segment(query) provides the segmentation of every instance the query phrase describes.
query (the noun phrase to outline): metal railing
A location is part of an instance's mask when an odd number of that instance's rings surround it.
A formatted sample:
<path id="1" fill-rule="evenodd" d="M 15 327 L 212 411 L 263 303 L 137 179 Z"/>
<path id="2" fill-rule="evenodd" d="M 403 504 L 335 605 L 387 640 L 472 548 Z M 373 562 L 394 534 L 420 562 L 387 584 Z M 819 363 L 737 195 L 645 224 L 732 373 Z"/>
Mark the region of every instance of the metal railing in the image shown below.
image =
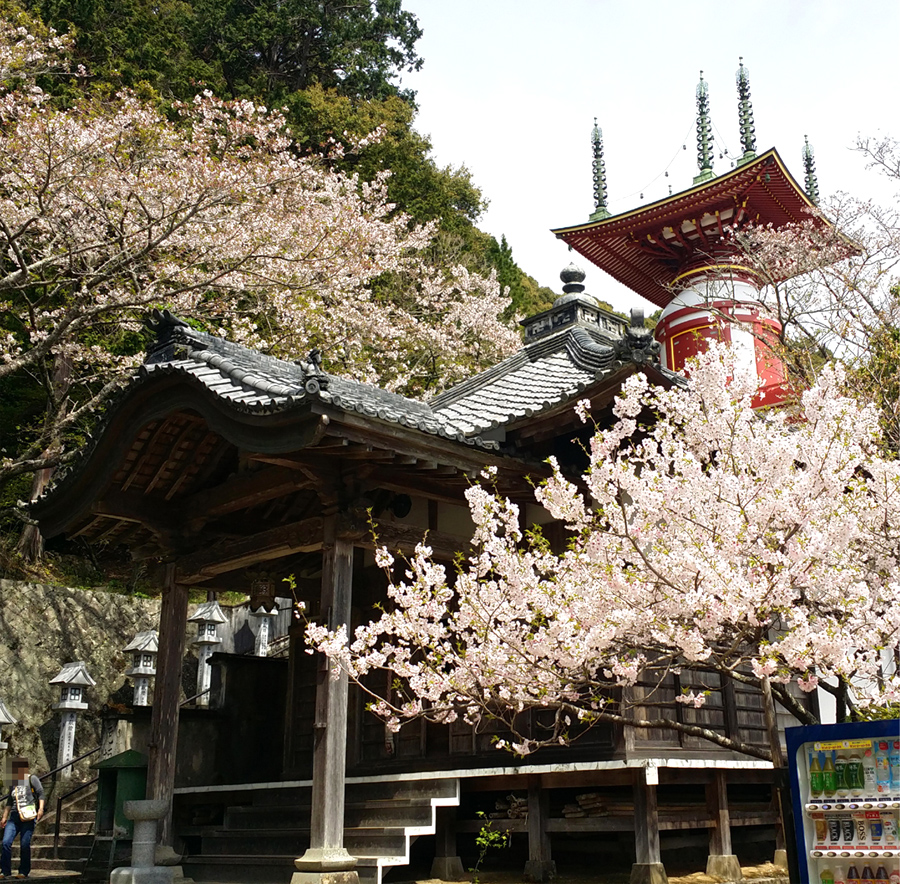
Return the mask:
<path id="1" fill-rule="evenodd" d="M 58 859 L 58 853 L 62 819 L 62 810 L 64 800 L 99 781 L 99 775 L 92 779 L 72 789 L 68 792 L 60 796 L 56 800 L 56 811 L 54 823 L 53 854 L 53 859 Z"/>

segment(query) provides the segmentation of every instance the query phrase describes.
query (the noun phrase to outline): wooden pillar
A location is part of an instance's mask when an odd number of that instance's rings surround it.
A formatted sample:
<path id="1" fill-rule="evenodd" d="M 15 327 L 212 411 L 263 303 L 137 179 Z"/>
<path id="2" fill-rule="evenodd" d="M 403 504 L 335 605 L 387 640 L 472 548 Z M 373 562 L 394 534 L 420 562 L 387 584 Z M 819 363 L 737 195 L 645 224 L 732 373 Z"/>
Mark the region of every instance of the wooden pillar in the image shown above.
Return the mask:
<path id="1" fill-rule="evenodd" d="M 706 784 L 707 811 L 714 825 L 710 830 L 709 843 L 709 854 L 706 871 L 707 875 L 716 876 L 728 881 L 741 881 L 742 875 L 738 858 L 733 854 L 730 829 L 730 816 L 728 806 L 726 772 L 721 770 L 714 770 L 711 781 Z"/>
<path id="2" fill-rule="evenodd" d="M 530 775 L 528 779 L 528 816 L 527 820 L 529 851 L 529 858 L 525 865 L 524 876 L 526 880 L 534 882 L 545 882 L 556 876 L 556 866 L 551 857 L 551 845 L 547 825 L 549 817 L 549 791 L 543 788 L 540 775 Z"/>
<path id="3" fill-rule="evenodd" d="M 658 773 L 656 768 L 637 768 L 633 786 L 636 862 L 631 869 L 630 884 L 669 884 L 660 856 L 659 825 L 656 788 Z"/>
<path id="4" fill-rule="evenodd" d="M 436 833 L 435 844 L 435 855 L 431 870 L 431 877 L 445 881 L 458 881 L 465 880 L 466 876 L 462 862 L 457 852 L 456 821 L 456 808 L 451 806 L 439 806 L 434 808 Z"/>
<path id="5" fill-rule="evenodd" d="M 171 809 L 159 822 L 159 843 L 164 846 L 173 847 L 171 808 L 174 789 L 182 669 L 189 587 L 177 584 L 175 566 L 170 564 L 166 566 L 159 625 L 159 648 L 148 754 L 147 798 L 168 800 Z"/>
<path id="6" fill-rule="evenodd" d="M 296 860 L 292 884 L 358 884 L 358 874 L 355 870 L 356 861 L 343 846 L 348 699 L 348 678 L 346 672 L 332 678 L 333 664 L 323 655 L 319 655 L 314 730 L 312 804 L 310 846 L 304 855 Z M 323 554 L 321 616 L 326 617 L 330 628 L 335 629 L 342 625 L 350 626 L 353 549 L 351 541 L 335 535 L 335 516 L 325 519 Z"/>

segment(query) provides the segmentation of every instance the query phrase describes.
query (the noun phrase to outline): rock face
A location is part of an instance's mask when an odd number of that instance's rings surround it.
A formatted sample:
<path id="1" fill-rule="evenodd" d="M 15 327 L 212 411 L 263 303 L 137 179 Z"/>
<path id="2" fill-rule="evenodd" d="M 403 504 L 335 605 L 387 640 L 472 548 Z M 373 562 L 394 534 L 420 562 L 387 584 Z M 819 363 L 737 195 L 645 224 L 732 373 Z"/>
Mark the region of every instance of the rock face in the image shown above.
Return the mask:
<path id="1" fill-rule="evenodd" d="M 86 690 L 87 711 L 78 716 L 75 751 L 76 757 L 98 745 L 101 726 L 101 714 L 109 702 L 130 700 L 131 684 L 125 677 L 126 661 L 122 650 L 138 631 L 157 628 L 160 602 L 107 593 L 4 580 L 0 580 L 0 697 L 18 722 L 3 729 L 3 740 L 9 743 L 8 753 L 29 757 L 32 772 L 41 774 L 55 767 L 60 731 L 60 714 L 51 707 L 60 700 L 58 687 L 47 684 L 66 662 L 83 661 L 97 685 Z M 92 757 L 76 765 L 76 777 L 85 774 Z"/>

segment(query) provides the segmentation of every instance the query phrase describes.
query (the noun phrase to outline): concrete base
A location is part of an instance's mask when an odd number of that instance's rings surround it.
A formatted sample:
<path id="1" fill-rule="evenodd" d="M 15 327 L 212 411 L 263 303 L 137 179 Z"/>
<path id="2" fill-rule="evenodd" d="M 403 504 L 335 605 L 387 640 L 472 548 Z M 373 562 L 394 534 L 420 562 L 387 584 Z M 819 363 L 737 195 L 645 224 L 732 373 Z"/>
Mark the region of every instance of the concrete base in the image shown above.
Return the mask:
<path id="1" fill-rule="evenodd" d="M 354 870 L 348 871 L 296 872 L 292 875 L 291 884 L 359 884 L 359 877 L 358 872 Z"/>
<path id="2" fill-rule="evenodd" d="M 525 865 L 523 875 L 526 881 L 541 883 L 547 882 L 556 877 L 556 865 L 555 861 L 538 861 L 528 860 Z"/>
<path id="3" fill-rule="evenodd" d="M 173 884 L 176 877 L 176 868 L 179 877 L 183 877 L 180 867 L 167 866 L 169 867 L 150 867 L 146 868 L 134 867 L 121 867 L 113 869 L 110 875 L 110 884 Z"/>
<path id="4" fill-rule="evenodd" d="M 710 855 L 707 862 L 706 873 L 709 876 L 716 876 L 727 882 L 737 882 L 742 880 L 742 874 L 739 860 L 736 855 Z"/>
<path id="5" fill-rule="evenodd" d="M 430 876 L 443 881 L 460 881 L 467 878 L 460 856 L 443 856 L 433 858 Z"/>
<path id="6" fill-rule="evenodd" d="M 777 849 L 774 854 L 773 863 L 776 867 L 783 869 L 786 871 L 788 870 L 788 864 L 787 853 L 785 849 Z"/>
<path id="7" fill-rule="evenodd" d="M 155 848 L 155 856 L 154 865 L 159 866 L 179 866 L 182 858 L 181 854 L 176 853 L 172 847 L 168 845 L 157 845 Z"/>
<path id="8" fill-rule="evenodd" d="M 663 863 L 634 863 L 632 867 L 629 884 L 668 884 L 668 879 Z"/>
<path id="9" fill-rule="evenodd" d="M 358 860 L 349 854 L 344 847 L 338 848 L 310 848 L 303 855 L 294 861 L 295 868 L 301 873 L 349 872 L 355 869 Z M 335 884 L 340 884 L 336 880 Z"/>

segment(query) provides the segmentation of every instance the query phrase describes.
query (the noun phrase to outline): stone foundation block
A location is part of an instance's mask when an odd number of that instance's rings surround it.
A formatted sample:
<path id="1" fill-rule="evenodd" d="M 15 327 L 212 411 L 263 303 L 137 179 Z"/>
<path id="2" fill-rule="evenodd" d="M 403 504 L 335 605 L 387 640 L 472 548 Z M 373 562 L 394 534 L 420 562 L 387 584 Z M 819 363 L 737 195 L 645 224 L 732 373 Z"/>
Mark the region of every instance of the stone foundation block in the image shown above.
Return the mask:
<path id="1" fill-rule="evenodd" d="M 783 869 L 787 872 L 788 866 L 787 851 L 784 849 L 777 849 L 774 854 L 773 863 L 776 867 Z"/>
<path id="2" fill-rule="evenodd" d="M 543 861 L 529 860 L 525 865 L 523 875 L 526 881 L 533 882 L 537 884 L 541 884 L 549 881 L 556 877 L 556 865 L 555 861 Z"/>
<path id="3" fill-rule="evenodd" d="M 668 884 L 668 879 L 663 863 L 635 863 L 632 867 L 629 884 Z"/>
<path id="4" fill-rule="evenodd" d="M 173 884 L 176 876 L 176 868 L 180 872 L 180 868 L 170 866 L 166 867 L 121 867 L 113 869 L 110 875 L 110 884 Z"/>
<path id="5" fill-rule="evenodd" d="M 353 870 L 347 871 L 339 871 L 303 872 L 296 872 L 292 875 L 291 884 L 359 884 L 359 876 L 357 871 Z"/>
<path id="6" fill-rule="evenodd" d="M 740 865 L 737 855 L 710 855 L 707 862 L 706 873 L 709 876 L 716 876 L 727 882 L 738 882 L 742 880 L 742 874 Z"/>
<path id="7" fill-rule="evenodd" d="M 431 877 L 446 881 L 460 881 L 467 878 L 460 856 L 440 856 L 433 859 L 431 870 Z"/>

